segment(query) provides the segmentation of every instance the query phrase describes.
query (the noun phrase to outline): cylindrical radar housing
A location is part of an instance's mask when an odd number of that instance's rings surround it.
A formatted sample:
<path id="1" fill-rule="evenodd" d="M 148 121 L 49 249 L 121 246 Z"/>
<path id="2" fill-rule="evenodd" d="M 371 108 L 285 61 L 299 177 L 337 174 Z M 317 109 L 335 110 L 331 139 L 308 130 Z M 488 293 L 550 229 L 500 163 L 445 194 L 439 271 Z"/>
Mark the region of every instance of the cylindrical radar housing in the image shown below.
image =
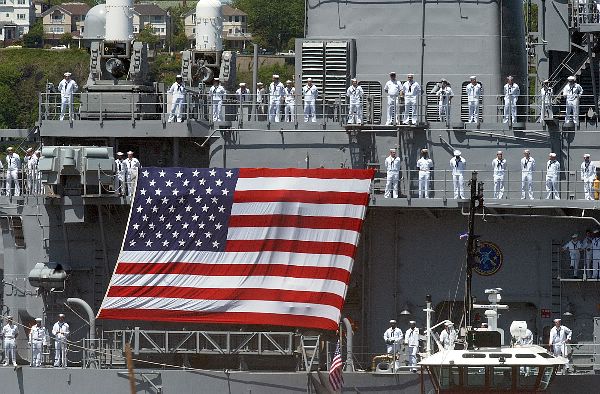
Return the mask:
<path id="1" fill-rule="evenodd" d="M 106 19 L 105 40 L 122 42 L 131 41 L 133 38 L 133 0 L 107 0 L 105 5 L 106 13 Z"/>
<path id="2" fill-rule="evenodd" d="M 196 23 L 195 28 L 196 50 L 201 51 L 222 51 L 222 34 L 223 24 L 222 5 L 220 0 L 199 0 L 196 6 Z"/>
<path id="3" fill-rule="evenodd" d="M 94 40 L 101 40 L 105 38 L 105 33 L 106 15 L 105 4 L 98 4 L 90 9 L 87 13 L 85 18 L 84 25 L 84 38 Z"/>

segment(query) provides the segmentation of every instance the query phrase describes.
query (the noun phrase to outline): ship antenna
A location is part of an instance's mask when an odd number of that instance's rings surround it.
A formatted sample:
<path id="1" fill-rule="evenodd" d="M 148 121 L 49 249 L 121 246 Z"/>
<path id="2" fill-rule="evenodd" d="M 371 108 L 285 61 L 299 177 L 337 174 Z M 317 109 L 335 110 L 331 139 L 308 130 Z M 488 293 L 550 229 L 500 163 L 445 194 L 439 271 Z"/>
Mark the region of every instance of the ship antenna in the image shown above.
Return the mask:
<path id="1" fill-rule="evenodd" d="M 478 253 L 477 242 L 478 235 L 475 235 L 475 227 L 474 223 L 475 215 L 475 211 L 483 206 L 483 182 L 477 182 L 477 171 L 473 171 L 470 183 L 470 200 L 469 209 L 468 232 L 467 244 L 466 263 L 466 280 L 465 299 L 466 321 L 465 323 L 468 331 L 472 330 L 472 316 L 473 308 L 472 285 L 472 281 L 473 267 L 476 261 Z"/>

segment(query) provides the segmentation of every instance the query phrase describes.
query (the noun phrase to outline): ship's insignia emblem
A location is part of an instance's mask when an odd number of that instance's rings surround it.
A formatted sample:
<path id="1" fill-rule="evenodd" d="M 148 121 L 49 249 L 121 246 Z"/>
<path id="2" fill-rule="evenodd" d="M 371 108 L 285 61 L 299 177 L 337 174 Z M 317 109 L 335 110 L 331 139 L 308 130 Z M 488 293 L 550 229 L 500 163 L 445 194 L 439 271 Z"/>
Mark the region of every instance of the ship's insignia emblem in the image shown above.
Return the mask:
<path id="1" fill-rule="evenodd" d="M 477 274 L 484 276 L 489 276 L 498 272 L 502 266 L 503 262 L 503 253 L 497 245 L 488 241 L 480 241 L 479 244 L 478 256 L 476 259 L 473 269 Z"/>

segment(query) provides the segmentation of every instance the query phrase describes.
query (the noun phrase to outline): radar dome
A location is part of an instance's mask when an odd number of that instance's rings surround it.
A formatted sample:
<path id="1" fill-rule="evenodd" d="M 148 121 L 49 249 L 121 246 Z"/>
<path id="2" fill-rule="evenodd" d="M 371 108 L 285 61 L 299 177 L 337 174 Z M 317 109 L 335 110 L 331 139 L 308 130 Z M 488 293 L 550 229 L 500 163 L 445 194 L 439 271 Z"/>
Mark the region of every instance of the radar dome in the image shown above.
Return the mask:
<path id="1" fill-rule="evenodd" d="M 84 23 L 84 39 L 101 40 L 105 38 L 105 34 L 106 14 L 105 4 L 98 4 L 89 10 L 86 15 Z"/>
<path id="2" fill-rule="evenodd" d="M 199 0 L 196 6 L 196 24 L 195 28 L 196 50 L 203 51 L 222 51 L 222 34 L 223 26 L 222 5 L 220 0 Z"/>

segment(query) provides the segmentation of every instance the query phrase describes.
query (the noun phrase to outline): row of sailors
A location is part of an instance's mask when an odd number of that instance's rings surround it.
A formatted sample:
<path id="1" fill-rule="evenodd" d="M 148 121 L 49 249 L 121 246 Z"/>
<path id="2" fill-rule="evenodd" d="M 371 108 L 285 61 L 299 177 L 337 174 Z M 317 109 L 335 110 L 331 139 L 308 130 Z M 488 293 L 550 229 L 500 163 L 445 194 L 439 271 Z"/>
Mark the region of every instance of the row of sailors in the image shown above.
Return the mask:
<path id="1" fill-rule="evenodd" d="M 590 155 L 586 153 L 580 168 L 580 176 L 583 183 L 584 200 L 600 199 L 600 176 L 598 176 L 596 167 L 591 161 Z M 391 148 L 389 156 L 385 159 L 386 177 L 385 198 L 398 198 L 398 184 L 401 165 L 401 160 L 396 154 L 396 149 Z M 531 156 L 530 151 L 526 149 L 523 153 L 523 157 L 520 161 L 521 175 L 521 199 L 534 199 L 533 192 L 533 173 L 536 167 L 535 159 Z M 429 157 L 428 149 L 421 149 L 421 156 L 416 165 L 418 172 L 418 198 L 429 198 L 429 189 L 431 173 L 434 167 L 433 161 Z M 547 195 L 545 199 L 560 199 L 559 190 L 560 164 L 556 158 L 556 154 L 551 152 L 545 166 L 546 176 L 545 183 Z M 449 164 L 452 175 L 454 194 L 455 199 L 464 199 L 464 173 L 466 169 L 466 161 L 459 150 L 455 150 Z M 503 156 L 503 151 L 498 151 L 491 164 L 493 169 L 494 198 L 502 199 L 505 191 L 505 177 L 507 170 L 507 161 Z"/>
<path id="2" fill-rule="evenodd" d="M 27 194 L 40 194 L 42 189 L 41 174 L 38 169 L 38 165 L 41 154 L 41 151 L 28 148 L 23 159 L 16 153 L 14 147 L 8 147 L 6 153 L 5 161 L 0 161 L 0 170 L 6 170 L 5 175 L 5 195 L 12 196 L 17 196 L 21 195 L 21 184 L 19 178 L 19 171 L 24 171 L 26 176 L 26 189 L 24 192 Z"/>
<path id="3" fill-rule="evenodd" d="M 139 160 L 134 157 L 134 151 L 127 151 L 127 159 L 122 152 L 117 152 L 115 162 L 115 171 L 114 190 L 121 196 L 133 196 L 138 174 L 138 169 L 141 168 L 141 164 Z"/>
<path id="4" fill-rule="evenodd" d="M 570 258 L 570 268 L 573 269 L 573 278 L 579 278 L 579 272 L 582 261 L 583 265 L 582 271 L 587 279 L 600 279 L 600 229 L 592 230 L 588 228 L 584 237 L 580 238 L 578 234 L 573 234 L 570 241 L 562 246 L 562 250 L 567 251 Z M 583 262 L 582 260 L 583 253 Z"/>

